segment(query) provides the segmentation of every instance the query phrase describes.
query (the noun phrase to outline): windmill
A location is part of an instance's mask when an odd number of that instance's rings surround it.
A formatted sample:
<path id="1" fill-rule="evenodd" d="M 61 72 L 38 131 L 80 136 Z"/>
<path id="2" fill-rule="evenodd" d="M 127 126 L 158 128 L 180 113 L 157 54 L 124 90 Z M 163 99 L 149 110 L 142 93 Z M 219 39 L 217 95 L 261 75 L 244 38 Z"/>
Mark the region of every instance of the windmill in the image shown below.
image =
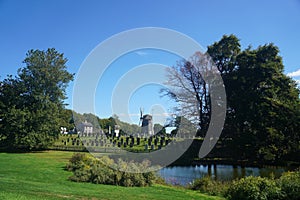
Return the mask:
<path id="1" fill-rule="evenodd" d="M 143 115 L 143 110 L 144 109 L 140 108 L 140 117 L 139 126 L 143 127 L 142 128 L 142 132 L 140 132 L 144 135 L 150 136 L 154 134 L 152 119 L 152 116 L 148 114 Z"/>

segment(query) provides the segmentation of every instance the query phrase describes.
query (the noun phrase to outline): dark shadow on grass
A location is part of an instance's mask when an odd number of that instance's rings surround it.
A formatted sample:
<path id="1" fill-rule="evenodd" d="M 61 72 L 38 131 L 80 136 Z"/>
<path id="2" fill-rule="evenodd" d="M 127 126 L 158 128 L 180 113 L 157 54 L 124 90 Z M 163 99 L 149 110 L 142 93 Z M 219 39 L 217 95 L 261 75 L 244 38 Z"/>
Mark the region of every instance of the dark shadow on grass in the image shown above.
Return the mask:
<path id="1" fill-rule="evenodd" d="M 47 148 L 36 148 L 32 149 L 21 147 L 15 147 L 0 145 L 0 152 L 3 153 L 29 153 L 42 152 L 47 150 Z"/>

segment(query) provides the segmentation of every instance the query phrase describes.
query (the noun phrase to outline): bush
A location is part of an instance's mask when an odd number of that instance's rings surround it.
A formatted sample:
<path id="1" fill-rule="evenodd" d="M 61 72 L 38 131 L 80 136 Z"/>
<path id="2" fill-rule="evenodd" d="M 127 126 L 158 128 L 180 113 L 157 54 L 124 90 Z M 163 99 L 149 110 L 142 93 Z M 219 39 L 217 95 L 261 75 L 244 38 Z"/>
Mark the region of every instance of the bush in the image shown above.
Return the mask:
<path id="1" fill-rule="evenodd" d="M 282 195 L 281 190 L 276 184 L 275 180 L 271 179 L 249 176 L 250 177 L 243 178 L 239 180 L 235 181 L 232 182 L 229 187 L 224 196 L 230 200 L 275 200 L 282 199 Z"/>
<path id="2" fill-rule="evenodd" d="M 204 178 L 194 180 L 189 187 L 190 189 L 194 190 L 198 190 L 201 192 L 206 193 L 210 195 L 224 195 L 225 192 L 228 184 L 224 182 L 216 181 L 212 180 L 209 176 L 202 177 Z"/>
<path id="3" fill-rule="evenodd" d="M 79 153 L 75 153 L 71 158 L 69 161 L 70 162 L 66 165 L 66 169 L 70 171 L 76 171 L 76 170 L 81 168 L 81 165 L 83 165 L 84 161 L 86 158 L 85 154 Z"/>
<path id="4" fill-rule="evenodd" d="M 283 199 L 295 200 L 299 200 L 300 198 L 300 170 L 293 172 L 289 172 L 283 173 L 283 174 L 277 181 L 277 185 L 281 188 L 283 196 Z"/>
<path id="5" fill-rule="evenodd" d="M 128 163 L 120 159 L 116 164 L 113 160 L 106 156 L 104 156 L 98 159 L 91 156 L 87 154 L 77 154 L 79 153 L 73 155 L 66 167 L 69 170 L 73 172 L 73 176 L 70 177 L 70 180 L 78 182 L 91 182 L 97 184 L 102 184 L 117 185 L 129 187 L 136 186 L 149 186 L 153 184 L 156 178 L 155 173 L 153 172 L 142 172 L 142 170 L 149 167 L 150 163 L 146 161 L 139 163 L 130 162 Z M 125 169 L 133 169 L 136 173 L 128 173 Z M 114 165 L 114 169 L 110 168 Z M 120 170 L 113 170 L 118 169 Z"/>

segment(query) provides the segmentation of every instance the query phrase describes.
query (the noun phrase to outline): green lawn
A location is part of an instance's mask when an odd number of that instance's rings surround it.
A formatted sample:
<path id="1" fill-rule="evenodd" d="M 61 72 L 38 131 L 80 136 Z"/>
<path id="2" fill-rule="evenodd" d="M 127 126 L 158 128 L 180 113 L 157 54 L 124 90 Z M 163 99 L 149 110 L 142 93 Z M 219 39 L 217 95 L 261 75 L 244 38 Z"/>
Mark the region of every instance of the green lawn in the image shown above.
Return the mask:
<path id="1" fill-rule="evenodd" d="M 173 199 L 196 199 L 211 200 L 223 199 L 218 197 L 210 197 L 195 191 L 167 186 L 159 185 L 155 185 L 150 187 L 138 188 L 129 188 L 118 186 L 100 185 L 85 183 L 77 183 L 69 181 L 68 178 L 71 174 L 71 172 L 65 171 L 64 167 L 68 160 L 72 156 L 73 152 L 47 151 L 49 152 L 29 153 L 0 153 L 0 199 L 21 199 L 19 200 L 28 199 L 115 199 L 120 199 L 124 200 L 129 199 Z"/>

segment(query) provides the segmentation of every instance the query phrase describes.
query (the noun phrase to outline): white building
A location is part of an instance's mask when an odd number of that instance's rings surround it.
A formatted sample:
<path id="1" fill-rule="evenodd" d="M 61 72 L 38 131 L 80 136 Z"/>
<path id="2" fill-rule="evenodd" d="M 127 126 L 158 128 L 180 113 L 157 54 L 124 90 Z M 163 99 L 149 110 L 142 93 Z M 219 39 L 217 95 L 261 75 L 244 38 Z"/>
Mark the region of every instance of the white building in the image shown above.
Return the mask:
<path id="1" fill-rule="evenodd" d="M 77 128 L 79 132 L 80 131 L 82 133 L 93 133 L 93 125 L 90 123 L 86 121 L 81 123 L 80 123 Z"/>

